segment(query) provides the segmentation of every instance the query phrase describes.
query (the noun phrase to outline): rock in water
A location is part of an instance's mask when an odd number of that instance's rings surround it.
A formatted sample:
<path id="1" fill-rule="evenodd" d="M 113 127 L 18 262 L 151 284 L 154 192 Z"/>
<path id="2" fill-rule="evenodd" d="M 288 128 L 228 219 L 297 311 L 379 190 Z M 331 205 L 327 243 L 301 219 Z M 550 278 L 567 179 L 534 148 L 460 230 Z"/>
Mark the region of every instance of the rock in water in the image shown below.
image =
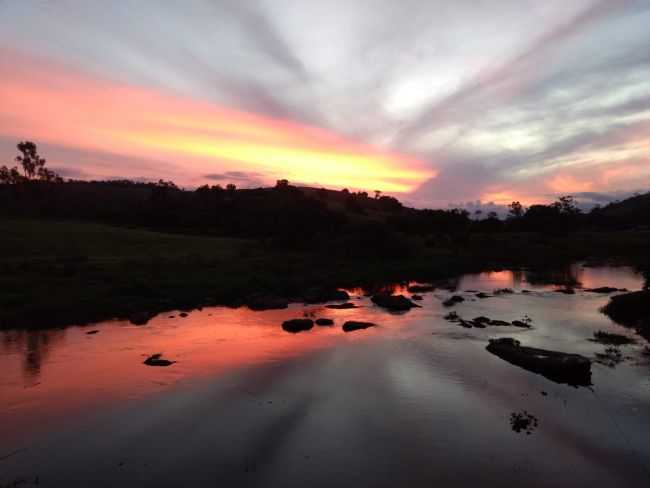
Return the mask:
<path id="1" fill-rule="evenodd" d="M 292 319 L 283 322 L 282 327 L 285 331 L 292 333 L 297 333 L 302 331 L 306 331 L 312 329 L 314 324 L 313 320 L 309 319 Z"/>
<path id="2" fill-rule="evenodd" d="M 149 366 L 160 366 L 165 367 L 175 363 L 175 361 L 166 360 L 161 358 L 162 354 L 158 353 L 150 356 L 142 363 Z"/>
<path id="3" fill-rule="evenodd" d="M 320 318 L 315 321 L 316 325 L 323 326 L 329 326 L 334 324 L 334 322 L 332 319 L 326 318 Z"/>
<path id="4" fill-rule="evenodd" d="M 598 293 L 601 294 L 608 294 L 618 292 L 625 292 L 629 290 L 625 289 L 621 289 L 605 286 L 603 287 L 593 288 L 589 289 L 585 289 L 586 292 Z"/>
<path id="5" fill-rule="evenodd" d="M 521 346 L 519 341 L 511 338 L 491 339 L 486 349 L 493 354 L 510 363 L 532 372 L 542 375 L 555 382 L 568 384 L 574 386 L 591 386 L 591 361 L 587 358 L 580 355 Z"/>
<path id="6" fill-rule="evenodd" d="M 346 321 L 342 327 L 345 332 L 350 332 L 364 329 L 377 326 L 375 324 L 370 322 L 352 321 Z"/>

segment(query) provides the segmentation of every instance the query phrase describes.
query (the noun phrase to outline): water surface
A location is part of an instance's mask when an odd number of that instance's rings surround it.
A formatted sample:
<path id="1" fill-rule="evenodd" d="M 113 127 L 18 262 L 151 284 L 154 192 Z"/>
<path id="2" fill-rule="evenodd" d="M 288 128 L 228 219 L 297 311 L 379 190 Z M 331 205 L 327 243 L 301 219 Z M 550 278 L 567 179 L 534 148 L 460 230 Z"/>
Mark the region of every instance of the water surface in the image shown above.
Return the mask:
<path id="1" fill-rule="evenodd" d="M 308 486 L 430 486 L 434 485 L 477 486 L 627 486 L 647 482 L 650 457 L 650 366 L 642 354 L 643 340 L 610 321 L 598 311 L 609 297 L 581 290 L 601 286 L 640 289 L 642 278 L 629 268 L 573 268 L 551 273 L 503 271 L 463 276 L 425 295 L 420 308 L 396 315 L 375 307 L 360 289 L 351 290 L 357 309 L 339 310 L 293 304 L 286 310 L 261 312 L 217 307 L 194 311 L 183 319 L 178 311 L 162 314 L 143 327 L 119 321 L 47 331 L 9 331 L 0 333 L 0 485 L 23 480 L 24 487 L 38 482 L 40 486 Z M 621 347 L 625 361 L 613 368 L 594 362 L 591 388 L 571 388 L 512 365 L 484 351 L 489 337 L 515 337 L 526 345 L 577 353 L 593 358 L 605 348 L 589 340 L 598 329 L 637 337 L 637 345 Z M 498 327 L 466 329 L 445 320 L 442 302 L 454 293 L 467 299 L 452 309 L 467 319 L 482 315 L 505 320 L 532 318 L 532 330 Z M 288 334 L 280 328 L 283 320 L 305 316 L 334 318 L 334 327 L 318 326 L 307 332 Z M 537 418 L 537 426 L 520 432 L 511 430 L 511 415 L 525 412 Z M 378 327 L 346 334 L 340 328 L 345 320 L 373 321 Z M 147 367 L 141 362 L 153 352 L 178 362 L 167 368 Z M 471 290 L 487 292 L 508 287 L 516 292 L 479 300 Z M 553 291 L 569 283 L 578 290 L 574 296 Z"/>

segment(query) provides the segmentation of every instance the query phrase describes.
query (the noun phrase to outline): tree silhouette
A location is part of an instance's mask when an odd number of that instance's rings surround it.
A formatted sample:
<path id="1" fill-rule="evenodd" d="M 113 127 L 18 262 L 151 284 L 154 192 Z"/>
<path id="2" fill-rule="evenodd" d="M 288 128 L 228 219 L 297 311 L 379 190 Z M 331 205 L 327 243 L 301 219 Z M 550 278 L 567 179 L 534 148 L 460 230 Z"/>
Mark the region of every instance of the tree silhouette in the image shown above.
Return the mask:
<path id="1" fill-rule="evenodd" d="M 22 166 L 23 174 L 21 175 L 17 165 L 10 169 L 6 166 L 0 167 L 0 183 L 11 184 L 17 184 L 26 181 L 36 180 L 48 182 L 62 182 L 63 180 L 57 173 L 45 167 L 46 159 L 39 156 L 36 144 L 30 141 L 22 141 L 17 144 L 17 148 L 20 153 L 14 160 Z"/>
<path id="2" fill-rule="evenodd" d="M 522 217 L 524 214 L 524 208 L 522 204 L 518 201 L 514 201 L 508 206 L 509 210 L 509 217 L 514 219 L 518 219 Z"/>
<path id="3" fill-rule="evenodd" d="M 23 167 L 24 176 L 29 179 L 34 179 L 39 174 L 39 170 L 43 169 L 46 163 L 46 160 L 38 155 L 36 144 L 30 141 L 23 141 L 17 144 L 17 149 L 22 153 L 14 159 Z"/>

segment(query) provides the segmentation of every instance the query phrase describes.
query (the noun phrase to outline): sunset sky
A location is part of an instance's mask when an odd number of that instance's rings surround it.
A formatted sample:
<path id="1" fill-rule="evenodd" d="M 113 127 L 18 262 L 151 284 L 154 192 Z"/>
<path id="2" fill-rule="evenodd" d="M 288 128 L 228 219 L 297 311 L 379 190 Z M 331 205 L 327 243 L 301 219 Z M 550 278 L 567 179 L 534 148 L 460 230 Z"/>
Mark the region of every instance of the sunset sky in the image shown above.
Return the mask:
<path id="1" fill-rule="evenodd" d="M 0 0 L 0 164 L 11 164 L 18 140 L 35 140 L 50 166 L 66 177 L 89 179 L 126 178 L 151 180 L 170 179 L 188 188 L 206 183 L 246 187 L 268 185 L 283 177 L 294 183 L 390 193 L 415 206 L 444 207 L 462 205 L 546 202 L 569 192 L 589 206 L 650 189 L 650 0 L 501 0 L 497 1 L 373 0 L 205 0 L 169 1 Z"/>

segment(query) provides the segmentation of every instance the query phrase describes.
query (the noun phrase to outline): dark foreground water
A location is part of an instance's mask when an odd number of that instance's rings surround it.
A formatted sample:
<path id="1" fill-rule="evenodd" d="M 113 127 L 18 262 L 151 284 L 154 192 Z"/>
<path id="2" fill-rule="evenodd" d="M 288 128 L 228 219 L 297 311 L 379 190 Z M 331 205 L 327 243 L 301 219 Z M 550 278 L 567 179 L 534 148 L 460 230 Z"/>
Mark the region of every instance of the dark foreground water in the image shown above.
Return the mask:
<path id="1" fill-rule="evenodd" d="M 252 312 L 246 309 L 209 308 L 180 317 L 178 312 L 160 315 L 144 327 L 114 322 L 58 330 L 0 332 L 0 486 L 122 487 L 235 486 L 293 487 L 318 486 L 544 486 L 648 486 L 650 481 L 650 359 L 642 354 L 643 343 L 621 347 L 623 362 L 613 367 L 594 362 L 592 389 L 558 384 L 499 359 L 484 349 L 490 337 L 515 337 L 524 344 L 594 357 L 606 347 L 589 340 L 598 329 L 635 336 L 598 313 L 609 297 L 578 290 L 574 296 L 555 292 L 553 282 L 577 279 L 584 288 L 606 285 L 633 290 L 642 287 L 642 279 L 629 268 L 575 268 L 567 272 L 545 275 L 507 271 L 466 276 L 451 284 L 458 292 L 441 289 L 423 295 L 422 308 L 395 315 L 375 307 L 359 290 L 353 290 L 357 310 L 332 310 L 317 306 L 292 305 L 287 311 Z M 445 320 L 442 301 L 457 292 L 468 300 L 452 308 L 461 316 L 513 320 L 528 316 L 534 321 L 532 330 L 498 327 L 465 329 Z M 283 332 L 281 322 L 306 313 L 335 319 L 335 325 L 296 334 Z M 349 318 L 379 323 L 376 328 L 345 334 L 340 325 Z M 145 366 L 142 361 L 153 352 L 178 362 L 167 368 Z M 467 290 L 488 291 L 511 286 L 516 292 L 480 300 Z M 532 421 L 524 429 L 512 430 L 511 415 Z"/>

